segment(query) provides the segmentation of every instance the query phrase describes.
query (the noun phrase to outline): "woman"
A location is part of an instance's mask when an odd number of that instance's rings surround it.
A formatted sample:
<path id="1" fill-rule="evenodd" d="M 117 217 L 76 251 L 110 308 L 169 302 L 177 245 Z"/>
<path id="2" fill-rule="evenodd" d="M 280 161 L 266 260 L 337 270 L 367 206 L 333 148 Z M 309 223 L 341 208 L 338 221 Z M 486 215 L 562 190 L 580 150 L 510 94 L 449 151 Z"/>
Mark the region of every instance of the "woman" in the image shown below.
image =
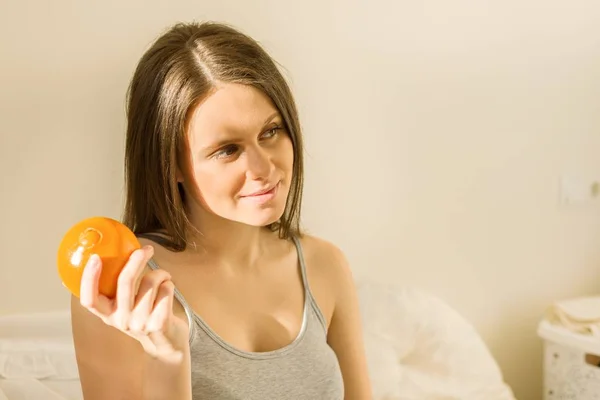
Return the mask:
<path id="1" fill-rule="evenodd" d="M 128 118 L 125 165 L 126 189 L 125 223 L 137 234 L 144 247 L 133 253 L 120 275 L 116 299 L 98 295 L 98 280 L 102 267 L 98 256 L 91 257 L 82 280 L 80 298 L 72 300 L 72 320 L 76 353 L 85 399 L 166 399 L 170 400 L 289 399 L 371 399 L 370 386 L 363 347 L 357 298 L 349 266 L 341 251 L 326 241 L 300 233 L 299 224 L 303 174 L 301 130 L 292 94 L 274 62 L 254 40 L 228 26 L 214 23 L 176 25 L 159 38 L 141 58 L 128 91 Z"/>

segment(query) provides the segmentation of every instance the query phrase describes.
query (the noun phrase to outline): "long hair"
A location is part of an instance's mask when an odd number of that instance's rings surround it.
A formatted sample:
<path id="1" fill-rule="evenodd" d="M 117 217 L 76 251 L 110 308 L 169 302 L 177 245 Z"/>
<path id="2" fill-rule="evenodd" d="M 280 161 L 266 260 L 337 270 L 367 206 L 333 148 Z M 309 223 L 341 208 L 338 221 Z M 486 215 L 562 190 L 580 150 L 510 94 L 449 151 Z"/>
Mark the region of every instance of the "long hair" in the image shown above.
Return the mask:
<path id="1" fill-rule="evenodd" d="M 186 211 L 183 186 L 178 183 L 176 173 L 187 138 L 186 128 L 192 108 L 210 93 L 217 83 L 235 83 L 253 86 L 267 95 L 279 111 L 292 141 L 294 157 L 292 181 L 284 212 L 279 221 L 269 226 L 274 231 L 278 231 L 279 237 L 286 239 L 301 233 L 299 225 L 303 182 L 303 151 L 302 136 L 297 109 L 291 90 L 273 60 L 257 42 L 245 34 L 225 24 L 206 22 L 202 23 L 180 23 L 173 26 L 157 39 L 141 57 L 127 91 L 127 122 L 125 156 L 125 203 L 123 221 L 134 233 L 163 232 L 168 238 L 168 247 L 176 251 L 183 251 L 189 244 L 186 234 L 191 227 Z"/>

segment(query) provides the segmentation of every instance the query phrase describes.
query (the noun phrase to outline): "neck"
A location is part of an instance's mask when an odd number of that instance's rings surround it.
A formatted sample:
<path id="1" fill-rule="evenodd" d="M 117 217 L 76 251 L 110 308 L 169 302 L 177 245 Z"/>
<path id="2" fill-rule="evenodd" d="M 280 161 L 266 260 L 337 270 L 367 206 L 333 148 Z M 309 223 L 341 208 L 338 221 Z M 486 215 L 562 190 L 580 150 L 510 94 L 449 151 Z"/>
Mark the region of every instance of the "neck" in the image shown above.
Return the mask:
<path id="1" fill-rule="evenodd" d="M 269 243 L 275 236 L 267 227 L 252 226 L 222 218 L 212 214 L 202 213 L 190 217 L 194 231 L 189 233 L 190 241 L 196 245 L 190 250 L 200 256 L 208 258 L 213 263 L 234 270 L 253 269 L 260 264 L 261 259 L 265 253 Z"/>

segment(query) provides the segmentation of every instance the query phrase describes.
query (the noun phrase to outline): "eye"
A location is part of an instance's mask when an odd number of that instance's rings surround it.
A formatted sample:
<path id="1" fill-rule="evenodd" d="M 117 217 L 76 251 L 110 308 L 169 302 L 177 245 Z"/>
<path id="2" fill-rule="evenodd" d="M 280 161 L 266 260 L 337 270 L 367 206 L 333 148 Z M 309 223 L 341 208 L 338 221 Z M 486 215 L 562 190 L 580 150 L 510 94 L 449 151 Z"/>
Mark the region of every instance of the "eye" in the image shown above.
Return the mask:
<path id="1" fill-rule="evenodd" d="M 269 139 L 274 137 L 277 136 L 277 135 L 282 128 L 279 126 L 275 126 L 266 131 L 261 135 L 261 139 Z"/>
<path id="2" fill-rule="evenodd" d="M 213 157 L 217 159 L 221 159 L 233 156 L 238 150 L 238 146 L 236 145 L 227 145 L 219 150 L 213 154 Z"/>

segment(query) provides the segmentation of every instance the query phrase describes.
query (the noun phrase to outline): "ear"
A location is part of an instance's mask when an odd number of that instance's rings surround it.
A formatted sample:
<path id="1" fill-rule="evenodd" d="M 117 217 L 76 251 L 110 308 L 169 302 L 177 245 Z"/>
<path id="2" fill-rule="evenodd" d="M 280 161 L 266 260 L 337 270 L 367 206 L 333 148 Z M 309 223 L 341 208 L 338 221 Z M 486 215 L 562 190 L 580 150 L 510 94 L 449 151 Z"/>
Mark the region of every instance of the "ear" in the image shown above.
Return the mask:
<path id="1" fill-rule="evenodd" d="M 175 165 L 176 167 L 176 179 L 178 183 L 185 183 L 186 171 L 189 175 L 191 163 L 192 165 L 189 143 L 187 137 L 183 137 L 185 138 L 179 142 L 177 146 L 177 153 Z"/>
<path id="2" fill-rule="evenodd" d="M 184 176 L 181 169 L 179 165 L 178 165 L 176 169 L 176 178 L 178 183 L 183 183 L 184 181 Z"/>

